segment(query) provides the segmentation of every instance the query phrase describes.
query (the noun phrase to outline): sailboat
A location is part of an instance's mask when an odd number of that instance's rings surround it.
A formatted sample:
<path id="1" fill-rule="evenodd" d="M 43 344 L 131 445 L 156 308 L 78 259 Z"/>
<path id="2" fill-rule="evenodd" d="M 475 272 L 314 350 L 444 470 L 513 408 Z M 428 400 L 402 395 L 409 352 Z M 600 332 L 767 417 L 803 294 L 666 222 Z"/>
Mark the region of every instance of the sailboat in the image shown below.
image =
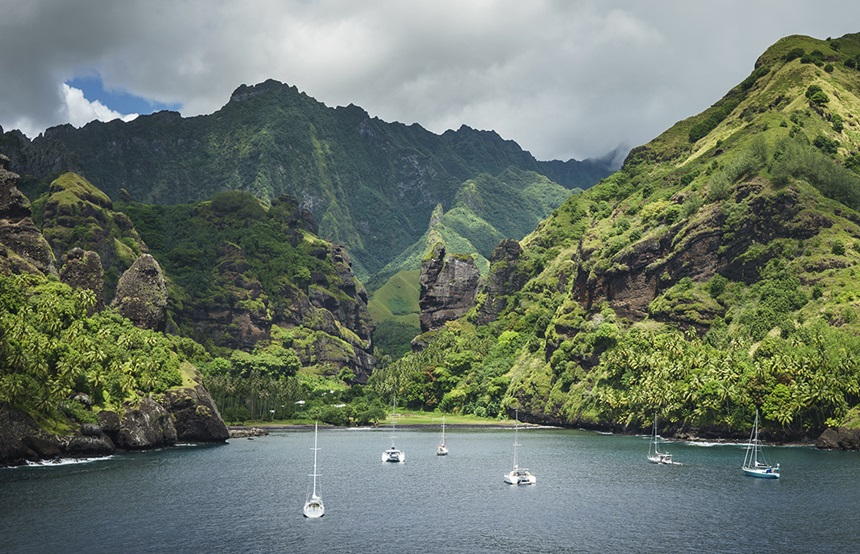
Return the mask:
<path id="1" fill-rule="evenodd" d="M 655 464 L 674 465 L 681 465 L 680 461 L 675 463 L 672 459 L 672 455 L 667 452 L 660 452 L 658 447 L 657 432 L 657 416 L 655 412 L 654 424 L 647 457 L 648 461 Z"/>
<path id="2" fill-rule="evenodd" d="M 313 473 L 308 476 L 313 476 L 313 486 L 312 491 L 305 504 L 303 510 L 303 515 L 308 518 L 319 518 L 325 515 L 325 508 L 321 496 L 317 494 L 317 478 L 319 475 L 317 471 L 317 451 L 320 450 L 317 446 L 318 423 L 315 422 L 314 445 L 313 449 L 314 455 Z"/>
<path id="3" fill-rule="evenodd" d="M 383 462 L 401 463 L 405 461 L 405 452 L 396 448 L 394 444 L 396 425 L 396 423 L 393 416 L 392 419 L 392 443 L 391 447 L 385 450 L 382 454 L 381 458 Z M 396 393 L 393 402 L 393 412 L 392 416 L 396 415 Z"/>
<path id="4" fill-rule="evenodd" d="M 778 463 L 775 467 L 767 463 L 764 459 L 758 435 L 759 428 L 758 424 L 759 418 L 758 410 L 756 410 L 756 415 L 754 424 L 743 463 L 742 469 L 747 476 L 771 479 L 776 479 L 780 477 L 780 468 Z"/>
<path id="5" fill-rule="evenodd" d="M 536 483 L 536 476 L 530 473 L 527 468 L 520 468 L 518 465 L 518 449 L 521 445 L 517 441 L 517 435 L 519 423 L 518 420 L 518 411 L 517 409 L 515 418 L 513 452 L 513 470 L 504 474 L 503 478 L 505 482 L 514 485 L 527 485 Z"/>
<path id="6" fill-rule="evenodd" d="M 441 442 L 436 451 L 437 456 L 444 456 L 448 454 L 448 449 L 446 445 L 445 430 L 445 419 L 443 415 L 442 420 L 442 433 Z"/>

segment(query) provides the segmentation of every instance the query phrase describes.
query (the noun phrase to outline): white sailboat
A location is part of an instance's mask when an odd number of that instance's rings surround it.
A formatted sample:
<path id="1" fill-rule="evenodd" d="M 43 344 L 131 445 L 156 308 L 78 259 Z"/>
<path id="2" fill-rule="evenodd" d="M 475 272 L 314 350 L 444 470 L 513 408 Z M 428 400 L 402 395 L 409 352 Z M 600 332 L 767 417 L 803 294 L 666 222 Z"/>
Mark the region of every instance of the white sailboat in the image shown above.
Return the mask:
<path id="1" fill-rule="evenodd" d="M 681 463 L 673 461 L 672 455 L 667 452 L 660 452 L 658 447 L 657 432 L 657 416 L 655 412 L 654 424 L 647 457 L 649 462 L 657 464 L 670 465 L 681 465 Z"/>
<path id="2" fill-rule="evenodd" d="M 445 419 L 443 415 L 442 420 L 442 431 L 441 442 L 436 451 L 437 456 L 444 456 L 448 454 L 448 449 L 446 445 L 445 428 Z"/>
<path id="3" fill-rule="evenodd" d="M 313 473 L 309 475 L 313 477 L 313 486 L 312 491 L 305 504 L 303 510 L 303 515 L 308 518 L 319 518 L 325 515 L 325 509 L 322 498 L 317 492 L 317 477 L 319 477 L 317 470 L 317 453 L 319 449 L 317 446 L 318 425 L 315 421 L 314 447 L 313 448 L 314 456 Z"/>
<path id="4" fill-rule="evenodd" d="M 396 427 L 396 423 L 394 417 L 396 414 L 396 393 L 393 402 L 392 427 L 392 443 L 391 447 L 385 450 L 382 454 L 381 458 L 383 462 L 401 463 L 405 461 L 405 452 L 396 448 L 394 443 Z"/>
<path id="5" fill-rule="evenodd" d="M 758 438 L 758 433 L 759 429 L 758 425 L 759 415 L 757 409 L 754 425 L 747 448 L 742 468 L 745 475 L 754 477 L 770 479 L 776 479 L 780 477 L 780 465 L 773 466 L 766 462 L 762 453 L 761 444 Z"/>
<path id="6" fill-rule="evenodd" d="M 517 441 L 517 435 L 519 423 L 518 420 L 518 411 L 516 411 L 514 431 L 513 456 L 513 470 L 504 474 L 503 478 L 505 482 L 514 485 L 523 485 L 536 484 L 536 476 L 531 473 L 528 468 L 520 468 L 518 464 L 518 449 L 521 445 Z"/>

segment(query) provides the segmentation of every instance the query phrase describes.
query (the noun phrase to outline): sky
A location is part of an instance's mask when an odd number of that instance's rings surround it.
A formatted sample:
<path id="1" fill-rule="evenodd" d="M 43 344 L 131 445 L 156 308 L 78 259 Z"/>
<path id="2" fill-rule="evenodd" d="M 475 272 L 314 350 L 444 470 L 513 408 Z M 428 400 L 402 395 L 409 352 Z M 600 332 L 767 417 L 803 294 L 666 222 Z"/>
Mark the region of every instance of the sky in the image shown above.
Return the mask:
<path id="1" fill-rule="evenodd" d="M 68 123 L 78 127 L 92 120 L 128 119 L 165 108 L 179 111 L 184 117 L 212 113 L 224 105 L 238 86 L 256 84 L 271 78 L 294 86 L 329 106 L 356 104 L 386 122 L 417 123 L 436 134 L 463 126 L 499 132 L 542 160 L 597 157 L 647 142 L 678 121 L 701 112 L 750 74 L 759 55 L 784 35 L 803 34 L 822 39 L 860 31 L 860 1 L 724 0 L 593 0 L 364 0 L 0 0 L 0 125 L 5 131 L 19 129 L 32 139 L 50 126 Z"/>

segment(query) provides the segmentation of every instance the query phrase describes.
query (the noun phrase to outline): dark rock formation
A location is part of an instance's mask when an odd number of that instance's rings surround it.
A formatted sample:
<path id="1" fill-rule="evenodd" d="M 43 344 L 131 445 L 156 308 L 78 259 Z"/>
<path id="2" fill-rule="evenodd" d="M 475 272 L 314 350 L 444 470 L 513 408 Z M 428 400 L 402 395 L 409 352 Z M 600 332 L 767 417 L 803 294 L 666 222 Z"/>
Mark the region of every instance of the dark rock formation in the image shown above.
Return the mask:
<path id="1" fill-rule="evenodd" d="M 228 430 L 222 419 L 215 403 L 208 391 L 202 385 L 198 385 L 194 388 L 186 388 L 168 391 L 164 396 L 163 404 L 173 416 L 176 440 L 185 442 L 218 442 L 226 440 L 229 436 Z"/>
<path id="2" fill-rule="evenodd" d="M 0 405 L 0 465 L 19 465 L 31 461 L 111 455 L 118 451 L 134 451 L 174 445 L 178 442 L 225 442 L 229 433 L 209 393 L 199 384 L 192 388 L 173 389 L 162 396 L 147 397 L 134 405 L 126 405 L 121 416 L 116 412 L 104 410 L 99 413 L 99 424 L 82 423 L 78 432 L 65 436 L 55 436 L 47 433 L 29 416 L 6 405 Z"/>
<path id="3" fill-rule="evenodd" d="M 32 220 L 29 200 L 17 189 L 18 175 L 8 170 L 9 158 L 0 154 L 0 274 L 20 273 L 56 274 L 54 255 L 48 243 Z"/>
<path id="4" fill-rule="evenodd" d="M 130 450 L 136 450 L 150 448 L 154 446 L 175 445 L 177 438 L 177 433 L 171 417 L 166 408 L 151 398 L 146 396 L 140 403 L 138 407 L 126 409 L 120 420 L 120 426 L 115 441 L 119 448 Z"/>
<path id="5" fill-rule="evenodd" d="M 61 443 L 58 438 L 50 435 L 41 429 L 31 417 L 4 404 L 0 404 L 0 465 L 20 465 L 28 461 L 56 458 L 61 454 Z"/>
<path id="6" fill-rule="evenodd" d="M 191 323 L 195 340 L 248 351 L 258 342 L 269 338 L 274 325 L 286 328 L 301 326 L 321 332 L 312 343 L 295 349 L 303 365 L 326 364 L 338 370 L 347 367 L 352 370 L 355 382 L 365 383 L 376 362 L 372 355 L 373 322 L 367 307 L 367 293 L 355 277 L 349 255 L 342 245 L 331 244 L 328 248 L 319 247 L 312 254 L 320 260 L 330 260 L 334 273 L 312 272 L 310 285 L 304 290 L 296 286 L 285 286 L 279 293 L 279 299 L 272 299 L 252 270 L 251 265 L 241 248 L 234 244 L 225 243 L 219 248 L 220 257 L 212 275 L 218 289 L 226 292 L 225 298 L 217 303 L 186 303 L 183 310 L 175 315 L 177 320 Z M 299 224 L 299 210 L 294 210 L 288 220 L 291 225 Z"/>
<path id="7" fill-rule="evenodd" d="M 487 295 L 479 309 L 476 322 L 480 324 L 485 324 L 495 320 L 507 305 L 507 296 L 521 289 L 529 277 L 517 263 L 523 251 L 518 241 L 510 239 L 502 240 L 493 251 L 490 258 L 490 272 L 488 280 L 482 291 Z"/>
<path id="8" fill-rule="evenodd" d="M 841 450 L 860 450 L 860 428 L 851 428 L 841 427 L 836 429 L 832 428 L 826 429 L 819 437 L 816 442 L 816 448 L 822 449 Z"/>
<path id="9" fill-rule="evenodd" d="M 419 318 L 421 331 L 425 332 L 440 328 L 447 322 L 458 318 L 465 314 L 473 304 L 477 291 L 480 273 L 473 259 L 467 255 L 456 255 L 446 256 L 445 246 L 437 242 L 429 257 L 423 262 L 419 279 L 420 289 L 419 305 L 421 312 Z"/>
<path id="10" fill-rule="evenodd" d="M 63 264 L 60 270 L 60 280 L 74 288 L 92 290 L 96 297 L 96 305 L 90 310 L 90 314 L 104 309 L 104 271 L 98 253 L 77 248 L 73 248 L 63 256 Z"/>
<path id="11" fill-rule="evenodd" d="M 163 331 L 166 323 L 167 289 L 161 269 L 157 261 L 150 254 L 144 254 L 123 274 L 118 283 L 116 296 L 111 305 L 117 308 L 120 314 L 129 319 L 138 327 L 159 331 Z"/>

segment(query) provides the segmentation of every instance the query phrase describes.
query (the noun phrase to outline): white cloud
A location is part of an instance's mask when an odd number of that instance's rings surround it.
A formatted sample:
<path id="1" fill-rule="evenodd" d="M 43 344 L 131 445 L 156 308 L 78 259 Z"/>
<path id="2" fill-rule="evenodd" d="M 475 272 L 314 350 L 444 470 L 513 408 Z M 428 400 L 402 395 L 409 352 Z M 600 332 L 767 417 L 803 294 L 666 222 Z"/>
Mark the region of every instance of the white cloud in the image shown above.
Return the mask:
<path id="1" fill-rule="evenodd" d="M 62 86 L 62 95 L 64 100 L 64 104 L 61 108 L 61 116 L 69 123 L 76 127 L 80 127 L 94 120 L 105 121 L 110 121 L 114 119 L 122 119 L 125 121 L 133 120 L 139 114 L 130 114 L 124 115 L 109 108 L 99 101 L 90 101 L 85 98 L 83 91 L 64 83 Z"/>

